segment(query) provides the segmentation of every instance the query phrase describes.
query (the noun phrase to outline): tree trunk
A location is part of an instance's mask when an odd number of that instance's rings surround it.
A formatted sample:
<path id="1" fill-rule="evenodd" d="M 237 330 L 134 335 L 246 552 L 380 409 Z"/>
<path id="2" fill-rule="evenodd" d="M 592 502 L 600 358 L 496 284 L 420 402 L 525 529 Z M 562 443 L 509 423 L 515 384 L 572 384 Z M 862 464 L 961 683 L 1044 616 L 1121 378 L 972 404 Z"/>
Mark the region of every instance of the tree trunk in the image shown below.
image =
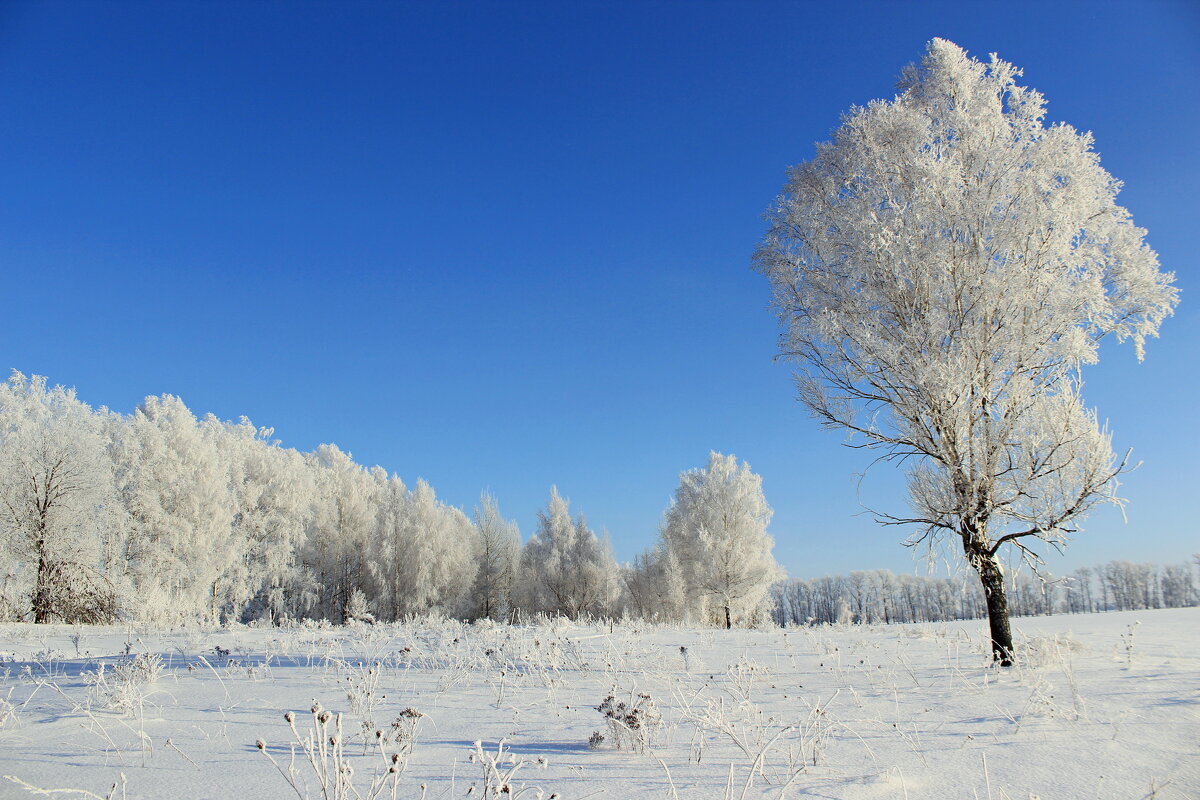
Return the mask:
<path id="1" fill-rule="evenodd" d="M 974 556 L 975 565 L 981 579 L 987 608 L 994 661 L 1001 666 L 1012 666 L 1013 646 L 1008 607 L 1001 568 L 995 556 L 981 551 Z"/>
<path id="2" fill-rule="evenodd" d="M 726 626 L 727 630 L 732 628 L 730 608 L 727 604 L 724 608 Z"/>
<path id="3" fill-rule="evenodd" d="M 50 566 L 44 554 L 39 554 L 35 588 L 32 600 L 35 624 L 43 624 L 50 621 Z"/>
<path id="4" fill-rule="evenodd" d="M 35 624 L 43 624 L 50 622 L 52 598 L 52 573 L 51 564 L 47 554 L 48 527 L 47 512 L 44 506 L 40 511 L 35 544 L 35 550 L 38 560 L 38 565 L 32 602 Z"/>

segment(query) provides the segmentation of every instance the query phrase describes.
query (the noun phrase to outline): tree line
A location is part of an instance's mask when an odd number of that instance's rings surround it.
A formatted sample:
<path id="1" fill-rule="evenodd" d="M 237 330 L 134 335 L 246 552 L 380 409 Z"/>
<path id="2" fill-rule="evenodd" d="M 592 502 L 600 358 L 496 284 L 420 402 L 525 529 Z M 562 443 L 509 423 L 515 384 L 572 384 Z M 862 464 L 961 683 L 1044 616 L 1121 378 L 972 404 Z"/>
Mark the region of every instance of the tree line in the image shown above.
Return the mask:
<path id="1" fill-rule="evenodd" d="M 71 390 L 15 371 L 0 387 L 0 617 L 15 620 L 98 623 L 130 618 L 159 623 L 315 619 L 341 623 L 353 620 L 396 620 L 423 613 L 496 620 L 540 613 L 576 618 L 630 615 L 654 619 L 742 625 L 769 619 L 769 588 L 782 574 L 771 553 L 770 516 L 758 476 L 734 457 L 713 453 L 706 468 L 684 472 L 657 544 L 629 565 L 617 565 L 608 542 L 553 488 L 533 535 L 523 544 L 517 525 L 503 517 L 494 498 L 484 493 L 472 516 L 439 500 L 423 479 L 411 487 L 381 467 L 366 468 L 332 443 L 306 453 L 282 447 L 269 428 L 193 414 L 178 396 L 150 396 L 130 415 L 89 407 Z"/>
<path id="2" fill-rule="evenodd" d="M 178 396 L 149 397 L 129 416 L 87 406 L 69 389 L 15 373 L 0 387 L 0 617 L 15 620 L 99 623 L 131 618 L 156 623 L 299 620 L 395 620 L 426 613 L 501 620 L 541 613 L 575 618 L 630 617 L 655 621 L 722 625 L 920 622 L 984 617 L 987 599 L 978 583 L 896 574 L 882 570 L 809 580 L 783 580 L 767 529 L 771 516 L 758 476 L 733 456 L 711 453 L 706 467 L 685 471 L 665 515 L 657 542 L 626 565 L 615 562 L 606 534 L 595 532 L 554 486 L 533 535 L 524 543 L 517 525 L 504 518 L 494 497 L 484 494 L 470 515 L 438 500 L 432 486 L 420 479 L 411 488 L 381 467 L 364 468 L 332 443 L 305 454 L 279 445 L 270 429 L 193 414 Z M 1020 572 L 1005 577 L 1011 612 L 1021 615 L 1188 606 L 1200 603 L 1196 564 L 1154 565 L 1115 561 L 1055 579 Z"/>
<path id="3" fill-rule="evenodd" d="M 853 572 L 846 576 L 829 576 L 811 580 L 791 579 L 772 586 L 773 620 L 782 626 L 842 623 L 875 624 L 946 621 L 985 618 L 988 604 L 979 584 L 959 578 L 934 578 L 877 570 Z M 1023 616 L 1200 606 L 1200 554 L 1190 562 L 1165 565 L 1141 564 L 1117 560 L 1099 566 L 1080 568 L 1060 578 L 1023 572 L 1004 576 L 1010 614 Z"/>

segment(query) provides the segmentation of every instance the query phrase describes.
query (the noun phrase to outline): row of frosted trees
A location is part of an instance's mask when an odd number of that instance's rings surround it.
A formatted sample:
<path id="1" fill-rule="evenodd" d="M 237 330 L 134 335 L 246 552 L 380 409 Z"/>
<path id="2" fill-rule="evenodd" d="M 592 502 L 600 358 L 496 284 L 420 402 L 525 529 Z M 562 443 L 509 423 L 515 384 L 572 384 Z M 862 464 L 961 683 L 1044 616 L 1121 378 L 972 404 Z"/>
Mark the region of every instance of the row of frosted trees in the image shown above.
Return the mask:
<path id="1" fill-rule="evenodd" d="M 708 468 L 684 473 L 658 545 L 631 565 L 618 566 L 607 543 L 554 489 L 535 533 L 523 546 L 517 526 L 503 518 L 494 499 L 484 495 L 472 517 L 439 501 L 424 480 L 411 487 L 379 467 L 366 469 L 332 444 L 306 454 L 279 446 L 269 429 L 194 415 L 177 396 L 148 397 L 130 416 L 88 407 L 70 390 L 16 373 L 0 387 L 0 615 L 13 620 L 94 622 L 132 617 L 162 623 L 301 619 L 397 619 L 427 613 L 499 619 L 538 613 L 583 617 L 630 615 L 666 620 L 753 623 L 766 619 L 770 586 L 780 575 L 765 528 L 770 517 L 757 476 L 731 456 L 712 454 Z"/>
<path id="2" fill-rule="evenodd" d="M 1060 587 L 1060 602 L 1049 605 L 1052 610 L 1040 613 L 1114 611 L 1200 606 L 1200 554 L 1196 554 L 1191 563 L 1161 565 L 1132 563 L 1128 561 L 1113 561 L 1091 568 L 1081 568 L 1071 573 Z"/>
<path id="3" fill-rule="evenodd" d="M 733 456 L 713 452 L 705 468 L 685 471 L 665 516 L 658 542 L 628 565 L 615 566 L 607 546 L 590 531 L 581 515 L 572 520 L 567 503 L 554 490 L 548 508 L 539 515 L 538 531 L 524 547 L 519 563 L 522 567 L 510 596 L 516 609 L 575 617 L 621 615 L 662 622 L 731 625 L 758 625 L 770 621 L 770 587 L 784 575 L 772 554 L 774 541 L 766 531 L 772 514 L 763 494 L 760 477 Z"/>
<path id="4" fill-rule="evenodd" d="M 897 575 L 887 570 L 853 572 L 847 576 L 829 576 L 811 580 L 793 579 L 779 583 L 773 588 L 775 621 L 781 625 L 848 623 L 872 624 L 970 619 L 982 617 L 986 607 L 980 590 L 968 582 L 903 574 Z"/>
<path id="5" fill-rule="evenodd" d="M 774 621 L 781 625 L 844 623 L 870 624 L 938 621 L 983 618 L 987 605 L 977 582 L 958 579 L 925 577 L 875 570 L 809 580 L 792 579 L 778 583 L 772 589 Z M 1011 614 L 1020 616 L 1200 606 L 1200 554 L 1190 563 L 1159 565 L 1114 561 L 1092 568 L 1081 568 L 1060 578 L 1019 573 L 1006 576 L 1006 590 Z"/>
<path id="6" fill-rule="evenodd" d="M 131 416 L 91 409 L 69 390 L 15 373 L 0 389 L 0 564 L 3 570 L 0 601 L 6 616 L 36 620 L 102 621 L 125 615 L 164 623 L 196 619 L 214 621 L 311 616 L 343 621 L 353 602 L 375 597 L 374 609 L 389 617 L 445 606 L 467 614 L 471 588 L 465 565 L 474 559 L 472 525 L 463 513 L 440 503 L 424 481 L 411 489 L 381 469 L 365 470 L 332 444 L 306 454 L 277 446 L 268 429 L 194 415 L 177 396 L 148 397 Z M 391 591 L 403 571 L 404 592 Z"/>

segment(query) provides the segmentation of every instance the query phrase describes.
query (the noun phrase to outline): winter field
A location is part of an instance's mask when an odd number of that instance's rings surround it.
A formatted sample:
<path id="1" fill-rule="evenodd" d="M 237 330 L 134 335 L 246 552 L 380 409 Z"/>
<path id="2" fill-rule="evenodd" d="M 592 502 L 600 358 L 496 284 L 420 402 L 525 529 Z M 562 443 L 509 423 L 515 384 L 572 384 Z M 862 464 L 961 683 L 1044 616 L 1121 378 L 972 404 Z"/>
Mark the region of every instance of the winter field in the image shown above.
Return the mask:
<path id="1" fill-rule="evenodd" d="M 81 791 L 57 797 L 200 798 L 372 797 L 435 798 L 494 796 L 507 783 L 514 797 L 609 798 L 1200 798 L 1200 608 L 1014 619 L 1022 662 L 1008 671 L 990 667 L 984 622 L 746 630 L 584 625 L 561 621 L 518 627 L 437 620 L 396 625 L 155 631 L 136 627 L 0 626 L 0 776 L 0 797 L 27 797 L 62 787 Z"/>

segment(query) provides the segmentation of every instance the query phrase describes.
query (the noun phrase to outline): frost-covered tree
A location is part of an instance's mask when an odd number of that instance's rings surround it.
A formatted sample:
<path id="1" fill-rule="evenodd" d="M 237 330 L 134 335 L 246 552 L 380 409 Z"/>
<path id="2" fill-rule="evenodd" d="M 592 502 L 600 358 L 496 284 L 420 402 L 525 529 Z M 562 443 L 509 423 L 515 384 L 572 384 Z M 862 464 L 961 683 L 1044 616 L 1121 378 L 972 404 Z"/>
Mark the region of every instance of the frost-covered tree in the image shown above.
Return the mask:
<path id="1" fill-rule="evenodd" d="M 752 621 L 762 609 L 771 585 L 784 574 L 771 554 L 774 542 L 767 529 L 772 513 L 762 492 L 760 476 L 754 474 L 746 463 L 738 464 L 736 457 L 712 452 L 706 468 L 683 472 L 672 504 L 667 512 L 663 535 L 667 550 L 679 565 L 691 615 L 720 622 L 730 629 L 736 619 Z"/>
<path id="2" fill-rule="evenodd" d="M 141 616 L 163 620 L 194 618 L 220 619 L 240 556 L 240 544 L 233 536 L 234 499 L 229 480 L 229 470 L 217 441 L 209 435 L 179 397 L 167 395 L 146 398 L 121 431 L 121 439 L 115 447 L 118 489 L 129 521 L 126 558 L 140 601 L 135 611 Z"/>
<path id="3" fill-rule="evenodd" d="M 115 494 L 111 461 L 108 457 L 103 417 L 76 398 L 74 391 L 58 386 L 47 388 L 44 376 L 27 379 L 16 370 L 0 388 L 0 555 L 22 596 L 4 598 L 0 603 L 13 604 L 18 615 L 30 614 L 36 623 L 55 621 L 96 623 L 111 621 L 116 612 L 116 595 L 105 569 Z"/>
<path id="4" fill-rule="evenodd" d="M 367 581 L 365 560 L 375 524 L 376 509 L 375 484 L 366 470 L 334 444 L 323 444 L 307 459 L 314 472 L 314 506 L 303 560 L 313 575 L 319 588 L 310 613 L 338 622 L 347 620 L 346 613 L 355 590 L 362 590 Z"/>
<path id="5" fill-rule="evenodd" d="M 382 468 L 376 467 L 370 472 L 376 484 L 376 523 L 368 545 L 365 559 L 370 580 L 370 594 L 379 616 L 392 620 L 430 612 L 454 615 L 467 613 L 470 602 L 468 597 L 476 572 L 475 548 L 477 537 L 471 522 L 462 511 L 439 502 L 432 487 L 421 479 L 410 492 L 396 475 L 389 477 Z"/>
<path id="6" fill-rule="evenodd" d="M 470 597 L 469 617 L 476 618 L 503 619 L 510 613 L 513 581 L 520 553 L 520 534 L 516 523 L 503 519 L 494 496 L 484 493 L 474 511 L 475 554 L 477 569 Z"/>
<path id="7" fill-rule="evenodd" d="M 402 618 L 405 612 L 407 587 L 411 579 L 411 568 L 406 562 L 406 539 L 412 535 L 410 493 L 400 478 L 377 466 L 370 471 L 376 485 L 375 492 L 376 512 L 375 529 L 372 535 L 367 563 L 377 615 L 382 619 L 393 620 Z"/>
<path id="8" fill-rule="evenodd" d="M 407 535 L 403 540 L 401 551 L 407 572 L 408 585 L 400 599 L 403 614 L 437 612 L 453 615 L 461 614 L 475 576 L 475 534 L 469 518 L 459 509 L 447 506 L 437 501 L 433 488 L 424 479 L 419 479 L 409 498 Z"/>
<path id="9" fill-rule="evenodd" d="M 300 562 L 301 551 L 313 511 L 313 472 L 298 451 L 281 448 L 269 428 L 258 428 L 243 416 L 239 423 L 208 421 L 208 434 L 217 439 L 227 468 L 234 500 L 232 534 L 237 543 L 238 561 L 229 566 L 227 574 L 231 587 L 227 595 L 231 617 L 278 619 L 295 615 L 312 596 L 314 587 L 307 571 Z"/>
<path id="10" fill-rule="evenodd" d="M 770 216 L 770 231 L 756 257 L 756 267 L 769 278 L 785 330 L 780 350 L 799 364 L 799 397 L 825 426 L 859 433 L 854 446 L 876 448 L 907 467 L 911 515 L 881 515 L 882 521 L 918 526 L 910 542 L 951 540 L 960 548 L 985 590 L 995 659 L 1008 665 L 1013 651 L 999 550 L 1009 544 L 1036 562 L 1035 540 L 1060 548 L 1086 513 L 1100 503 L 1118 503 L 1115 480 L 1127 464 L 1114 456 L 1110 436 L 1081 398 L 1081 366 L 1097 362 L 1100 339 L 1132 340 L 1138 357 L 1178 300 L 1171 275 L 1160 272 L 1156 255 L 1115 197 L 1121 184 L 1101 167 L 1091 137 L 1065 124 L 1045 125 L 1043 96 L 1014 82 L 1020 71 L 998 58 L 977 62 L 949 41 L 934 39 L 920 65 L 905 69 L 896 98 L 852 109 L 812 160 L 794 168 Z"/>
<path id="11" fill-rule="evenodd" d="M 677 557 L 661 540 L 655 546 L 636 556 L 634 562 L 622 569 L 629 611 L 640 619 L 662 621 L 679 621 L 685 619 L 688 613 L 687 587 Z"/>
<path id="12" fill-rule="evenodd" d="M 552 487 L 551 498 L 546 509 L 540 512 L 537 531 L 526 544 L 521 555 L 518 586 L 513 591 L 522 610 L 567 616 L 574 619 L 586 615 L 599 616 L 610 612 L 617 595 L 617 567 L 607 542 L 596 535 L 587 525 L 582 515 L 571 519 L 568 501 L 560 496 L 556 487 Z"/>

